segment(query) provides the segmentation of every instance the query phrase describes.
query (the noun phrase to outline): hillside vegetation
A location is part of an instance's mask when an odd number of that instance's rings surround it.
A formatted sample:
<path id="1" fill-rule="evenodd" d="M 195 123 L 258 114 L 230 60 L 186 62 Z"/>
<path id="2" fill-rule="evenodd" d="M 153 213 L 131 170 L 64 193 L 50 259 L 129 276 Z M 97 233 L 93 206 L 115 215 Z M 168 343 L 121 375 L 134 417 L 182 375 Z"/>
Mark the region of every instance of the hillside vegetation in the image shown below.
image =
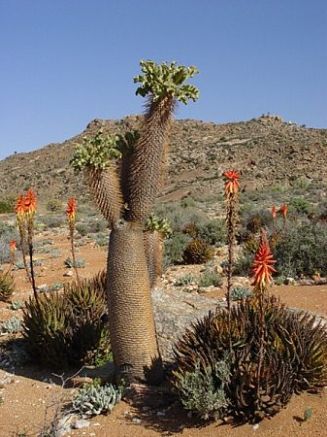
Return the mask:
<path id="1" fill-rule="evenodd" d="M 243 189 L 248 192 L 252 202 L 259 196 L 263 201 L 266 192 L 275 193 L 272 199 L 278 202 L 280 196 L 283 201 L 288 201 L 287 193 L 310 195 L 310 201 L 316 203 L 323 201 L 327 184 L 327 129 L 315 129 L 284 122 L 279 116 L 263 116 L 246 122 L 218 124 L 192 120 L 179 120 L 174 122 L 172 130 L 168 168 L 168 177 L 161 199 L 165 201 L 178 201 L 188 195 L 206 204 L 206 209 L 214 211 L 216 201 L 220 201 L 218 193 L 222 192 L 222 183 L 221 174 L 226 168 L 233 167 L 241 171 Z M 139 117 L 130 116 L 118 121 L 93 119 L 82 133 L 60 144 L 51 144 L 29 153 L 18 153 L 0 161 L 0 198 L 13 196 L 32 185 L 37 191 L 40 199 L 44 202 L 54 199 L 61 199 L 69 195 L 81 196 L 81 175 L 75 175 L 69 164 L 75 145 L 81 142 L 83 137 L 94 135 L 100 128 L 105 132 L 120 133 L 137 127 L 140 121 Z"/>

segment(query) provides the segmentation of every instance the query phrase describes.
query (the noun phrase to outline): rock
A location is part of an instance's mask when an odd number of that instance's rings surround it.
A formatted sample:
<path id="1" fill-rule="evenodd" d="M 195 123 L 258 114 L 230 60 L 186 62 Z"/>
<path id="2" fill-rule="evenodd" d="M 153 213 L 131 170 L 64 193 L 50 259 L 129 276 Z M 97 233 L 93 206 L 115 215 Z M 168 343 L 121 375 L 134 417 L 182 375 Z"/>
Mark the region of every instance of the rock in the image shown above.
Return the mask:
<path id="1" fill-rule="evenodd" d="M 83 419 L 78 419 L 74 421 L 72 425 L 73 425 L 73 429 L 79 429 L 86 428 L 90 426 L 90 421 Z"/>
<path id="2" fill-rule="evenodd" d="M 62 437 L 72 430 L 72 426 L 73 420 L 77 420 L 76 416 L 74 415 L 68 414 L 60 418 L 55 427 L 54 433 L 54 437 Z"/>
<path id="3" fill-rule="evenodd" d="M 285 281 L 285 284 L 288 285 L 296 285 L 296 283 L 295 279 L 291 277 L 287 277 Z"/>
<path id="4" fill-rule="evenodd" d="M 48 285 L 46 284 L 42 284 L 37 287 L 37 291 L 42 292 L 46 292 L 48 289 Z"/>
<path id="5" fill-rule="evenodd" d="M 215 310 L 218 304 L 224 306 L 224 303 L 198 294 L 190 294 L 176 289 L 164 290 L 158 287 L 153 290 L 152 294 L 156 326 L 158 338 L 159 347 L 164 361 L 170 361 L 173 356 L 173 348 L 176 341 L 184 333 L 185 329 L 198 319 L 201 318 L 209 312 Z"/>
<path id="6" fill-rule="evenodd" d="M 62 275 L 65 277 L 72 277 L 74 273 L 73 272 L 72 270 L 69 270 Z"/>

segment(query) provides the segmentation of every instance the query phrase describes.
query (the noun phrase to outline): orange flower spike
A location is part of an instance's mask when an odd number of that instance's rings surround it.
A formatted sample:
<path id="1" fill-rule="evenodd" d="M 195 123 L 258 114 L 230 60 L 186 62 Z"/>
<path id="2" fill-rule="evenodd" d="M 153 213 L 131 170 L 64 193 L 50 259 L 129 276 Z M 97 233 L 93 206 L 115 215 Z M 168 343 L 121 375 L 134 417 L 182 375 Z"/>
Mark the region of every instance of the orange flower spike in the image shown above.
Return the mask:
<path id="1" fill-rule="evenodd" d="M 288 208 L 287 203 L 286 205 L 285 203 L 281 205 L 279 211 L 282 215 L 284 219 L 285 221 L 287 216 L 288 210 Z"/>
<path id="2" fill-rule="evenodd" d="M 271 209 L 271 212 L 273 220 L 275 220 L 277 217 L 277 210 L 274 204 Z"/>
<path id="3" fill-rule="evenodd" d="M 274 259 L 265 233 L 262 233 L 261 238 L 260 244 L 255 256 L 252 267 L 252 271 L 253 281 L 252 285 L 261 289 L 267 287 L 271 283 L 272 279 L 272 273 L 276 271 L 273 266 L 276 262 Z"/>
<path id="4" fill-rule="evenodd" d="M 34 215 L 36 211 L 37 202 L 37 198 L 35 192 L 31 189 L 29 189 L 26 194 L 24 201 L 25 213 L 29 215 Z"/>
<path id="5" fill-rule="evenodd" d="M 227 197 L 231 195 L 236 194 L 239 190 L 240 185 L 238 180 L 240 177 L 239 173 L 235 170 L 231 170 L 224 172 L 223 175 L 225 178 L 225 194 Z"/>
<path id="6" fill-rule="evenodd" d="M 17 200 L 16 203 L 15 207 L 15 211 L 17 216 L 17 218 L 22 217 L 25 213 L 25 197 L 22 195 L 20 195 Z"/>
<path id="7" fill-rule="evenodd" d="M 75 198 L 74 199 L 73 197 L 68 199 L 66 212 L 68 220 L 70 223 L 75 222 L 77 206 L 77 202 Z"/>

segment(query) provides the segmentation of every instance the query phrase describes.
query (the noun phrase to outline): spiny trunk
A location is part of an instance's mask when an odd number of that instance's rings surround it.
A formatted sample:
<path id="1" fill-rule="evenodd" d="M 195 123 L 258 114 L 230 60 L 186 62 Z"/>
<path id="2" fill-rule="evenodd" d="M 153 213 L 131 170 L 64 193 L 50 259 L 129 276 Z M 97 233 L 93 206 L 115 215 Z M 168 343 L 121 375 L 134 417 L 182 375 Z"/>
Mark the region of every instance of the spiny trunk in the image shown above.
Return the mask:
<path id="1" fill-rule="evenodd" d="M 170 128 L 171 118 L 175 103 L 173 98 L 169 96 L 156 102 L 150 101 L 148 110 L 146 112 L 140 138 L 137 142 L 132 156 L 132 160 L 129 177 L 128 212 L 128 221 L 143 222 L 148 216 L 152 207 L 158 192 L 162 178 L 161 175 L 162 160 L 164 156 L 164 148 Z"/>
<path id="2" fill-rule="evenodd" d="M 150 383 L 155 383 L 160 381 L 162 377 L 162 371 L 161 360 L 156 339 L 155 328 L 150 290 L 150 283 L 145 254 L 142 227 L 124 222 L 120 225 L 115 226 L 110 235 L 108 265 L 108 306 L 110 335 L 114 361 L 117 368 L 118 376 L 128 382 L 139 381 L 146 381 Z"/>
<path id="3" fill-rule="evenodd" d="M 96 200 L 98 207 L 103 215 L 108 221 L 110 226 L 119 219 L 123 206 L 123 197 L 121 191 L 120 183 L 116 169 L 113 165 L 104 170 L 89 170 L 87 173 L 88 184 Z"/>
<path id="4" fill-rule="evenodd" d="M 158 231 L 145 231 L 144 234 L 144 242 L 145 252 L 147 263 L 150 281 L 150 286 L 151 290 L 156 284 L 157 280 L 161 275 L 162 273 L 162 267 L 163 249 L 162 245 L 163 245 L 161 236 Z"/>

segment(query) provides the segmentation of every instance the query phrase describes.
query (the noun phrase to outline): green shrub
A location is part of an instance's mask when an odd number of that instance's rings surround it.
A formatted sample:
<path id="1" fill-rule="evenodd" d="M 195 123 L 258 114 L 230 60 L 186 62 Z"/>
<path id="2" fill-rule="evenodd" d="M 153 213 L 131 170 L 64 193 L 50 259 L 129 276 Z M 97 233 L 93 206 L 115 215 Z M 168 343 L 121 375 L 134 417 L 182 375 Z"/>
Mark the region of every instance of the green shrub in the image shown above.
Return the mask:
<path id="1" fill-rule="evenodd" d="M 236 301 L 248 298 L 249 297 L 252 295 L 252 291 L 249 288 L 245 287 L 237 286 L 239 287 L 233 287 L 231 291 L 231 299 L 232 301 Z"/>
<path id="2" fill-rule="evenodd" d="M 188 208 L 192 207 L 192 208 L 196 206 L 196 202 L 195 201 L 191 196 L 188 196 L 182 199 L 180 204 L 182 208 Z"/>
<path id="3" fill-rule="evenodd" d="M 13 294 L 15 290 L 15 286 L 14 279 L 11 273 L 9 272 L 0 272 L 0 301 L 2 301 L 6 302 L 10 299 Z"/>
<path id="4" fill-rule="evenodd" d="M 205 241 L 210 245 L 213 245 L 218 247 L 225 244 L 226 238 L 226 230 L 225 221 L 220 219 L 214 219 L 198 226 L 198 236 Z"/>
<path id="5" fill-rule="evenodd" d="M 190 273 L 188 273 L 176 279 L 174 285 L 178 287 L 183 286 L 189 285 L 196 282 L 196 278 Z"/>
<path id="6" fill-rule="evenodd" d="M 324 223 L 304 223 L 296 224 L 294 223 L 285 230 L 277 241 L 275 246 L 274 253 L 277 263 L 279 273 L 287 277 L 298 277 L 302 275 L 312 275 L 318 272 L 322 275 L 327 275 L 327 225 Z"/>
<path id="7" fill-rule="evenodd" d="M 33 298 L 27 302 L 24 310 L 23 327 L 23 333 L 26 340 L 28 352 L 34 361 L 46 367 L 56 370 L 61 370 L 86 364 L 92 364 L 101 357 L 109 356 L 110 346 L 108 339 L 107 308 L 104 289 L 105 285 L 105 274 L 101 275 L 89 281 L 85 281 L 79 286 L 75 283 L 65 284 L 63 294 L 53 293 L 49 294 L 39 294 L 39 306 Z"/>
<path id="8" fill-rule="evenodd" d="M 75 266 L 73 260 L 69 257 L 65 259 L 64 262 L 65 267 L 70 268 L 84 268 L 85 266 L 85 260 L 82 258 L 77 258 L 75 261 Z"/>
<path id="9" fill-rule="evenodd" d="M 211 247 L 204 241 L 198 238 L 195 238 L 190 241 L 184 251 L 183 256 L 183 262 L 186 264 L 202 264 L 208 261 L 213 258 L 213 251 Z"/>
<path id="10" fill-rule="evenodd" d="M 218 309 L 193 325 L 192 329 L 188 329 L 175 347 L 176 366 L 171 379 L 183 404 L 199 413 L 199 409 L 194 402 L 192 391 L 186 392 L 180 382 L 186 379 L 189 374 L 196 375 L 197 380 L 201 380 L 198 373 L 202 373 L 202 380 L 209 388 L 211 400 L 215 394 L 221 399 L 221 390 L 223 389 L 228 404 L 222 411 L 219 404 L 216 412 L 212 402 L 208 405 L 208 409 L 200 408 L 201 416 L 231 415 L 239 422 L 257 422 L 264 418 L 273 416 L 288 402 L 293 393 L 299 393 L 304 390 L 313 389 L 326 384 L 327 378 L 327 332 L 324 324 L 319 322 L 309 313 L 292 311 L 279 304 L 274 297 L 264 300 L 265 318 L 265 346 L 261 370 L 258 375 L 260 339 L 261 333 L 259 316 L 256 300 L 247 299 L 233 305 L 231 309 L 230 326 L 227 309 L 223 308 Z M 227 357 L 229 380 L 217 374 L 216 370 Z M 190 403 L 186 404 L 185 395 L 189 396 Z M 208 375 L 215 376 L 208 379 Z M 195 389 L 199 391 L 195 384 Z"/>
<path id="11" fill-rule="evenodd" d="M 303 197 L 294 197 L 290 200 L 289 204 L 292 210 L 293 209 L 296 213 L 301 214 L 308 214 L 312 211 L 312 207 L 308 201 L 302 196 Z"/>
<path id="12" fill-rule="evenodd" d="M 21 320 L 16 317 L 13 317 L 0 324 L 0 333 L 9 334 L 14 334 L 20 332 L 22 328 L 22 325 Z"/>
<path id="13" fill-rule="evenodd" d="M 15 226 L 10 225 L 4 222 L 0 222 L 0 264 L 5 263 L 9 263 L 11 258 L 10 256 L 9 243 L 12 240 L 18 240 L 18 234 L 16 229 Z"/>
<path id="14" fill-rule="evenodd" d="M 0 200 L 0 214 L 14 213 L 14 199 L 8 198 L 6 199 L 4 199 Z"/>
<path id="15" fill-rule="evenodd" d="M 47 202 L 46 207 L 46 209 L 51 212 L 57 212 L 62 210 L 63 208 L 62 202 L 57 199 L 51 199 Z"/>
<path id="16" fill-rule="evenodd" d="M 76 230 L 81 234 L 79 235 L 85 236 L 90 234 L 94 234 L 103 232 L 108 229 L 108 224 L 106 220 L 102 219 L 97 218 L 99 217 L 96 217 L 92 218 L 87 221 L 78 222 L 76 225 Z"/>
<path id="17" fill-rule="evenodd" d="M 238 233 L 238 240 L 242 242 L 248 240 L 254 234 L 259 233 L 262 228 L 272 228 L 273 219 L 270 210 L 264 210 L 258 210 L 253 212 L 252 210 L 243 213 L 241 219 L 241 224 L 240 229 Z"/>
<path id="18" fill-rule="evenodd" d="M 174 384 L 179 396 L 180 401 L 185 409 L 195 413 L 201 418 L 206 420 L 210 418 L 219 419 L 226 413 L 229 402 L 225 392 L 225 386 L 230 380 L 230 372 L 227 360 L 221 360 L 212 367 L 209 366 L 201 370 L 199 363 L 195 363 L 194 371 L 187 371 L 184 373 L 176 371 Z"/>
<path id="19" fill-rule="evenodd" d="M 52 214 L 48 214 L 50 215 L 47 215 L 40 217 L 41 223 L 47 228 L 57 228 L 61 227 L 65 225 L 65 218 L 64 214 L 60 215 Z"/>
<path id="20" fill-rule="evenodd" d="M 222 285 L 223 281 L 221 277 L 218 273 L 213 270 L 206 270 L 200 277 L 198 284 L 201 287 L 211 287 L 209 286 L 219 287 Z"/>
<path id="21" fill-rule="evenodd" d="M 164 266 L 168 267 L 167 266 L 181 263 L 183 260 L 183 255 L 188 243 L 190 242 L 190 237 L 180 232 L 174 232 L 171 237 L 164 241 Z"/>
<path id="22" fill-rule="evenodd" d="M 160 217 L 164 217 L 169 223 L 171 227 L 174 232 L 181 232 L 187 224 L 192 223 L 196 223 L 198 227 L 202 223 L 207 223 L 207 218 L 205 214 L 197 208 L 193 207 L 183 207 L 176 203 L 162 205 L 156 209 L 156 215 Z"/>
<path id="23" fill-rule="evenodd" d="M 254 254 L 245 249 L 243 249 L 241 253 L 236 260 L 234 269 L 233 273 L 236 275 L 243 276 L 248 276 L 250 273 L 253 260 Z"/>

